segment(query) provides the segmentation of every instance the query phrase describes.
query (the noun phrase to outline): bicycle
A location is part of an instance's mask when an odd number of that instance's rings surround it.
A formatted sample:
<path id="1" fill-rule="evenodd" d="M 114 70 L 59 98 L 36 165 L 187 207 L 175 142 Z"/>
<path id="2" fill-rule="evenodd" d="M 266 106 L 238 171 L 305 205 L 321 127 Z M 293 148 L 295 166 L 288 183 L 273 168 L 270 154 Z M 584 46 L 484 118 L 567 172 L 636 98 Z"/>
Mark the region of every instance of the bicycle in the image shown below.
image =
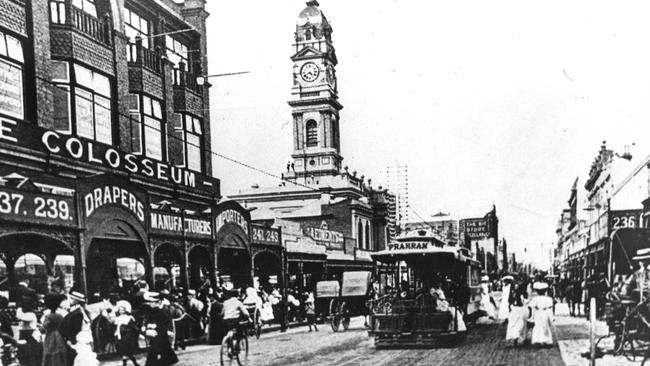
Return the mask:
<path id="1" fill-rule="evenodd" d="M 249 347 L 246 327 L 251 323 L 248 321 L 240 321 L 235 329 L 229 330 L 222 340 L 220 354 L 220 361 L 222 366 L 233 365 L 235 360 L 239 366 L 246 366 L 248 359 Z"/>

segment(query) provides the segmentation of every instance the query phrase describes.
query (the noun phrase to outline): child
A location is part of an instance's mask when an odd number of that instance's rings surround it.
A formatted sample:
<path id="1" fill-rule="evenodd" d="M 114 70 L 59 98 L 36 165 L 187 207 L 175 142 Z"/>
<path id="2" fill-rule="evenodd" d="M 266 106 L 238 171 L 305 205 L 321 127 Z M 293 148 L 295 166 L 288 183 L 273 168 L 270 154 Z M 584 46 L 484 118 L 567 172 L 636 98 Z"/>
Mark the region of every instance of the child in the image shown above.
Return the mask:
<path id="1" fill-rule="evenodd" d="M 532 331 L 531 342 L 533 345 L 544 346 L 549 346 L 553 344 L 552 327 L 553 329 L 552 318 L 553 299 L 546 295 L 548 288 L 548 284 L 541 282 L 537 282 L 533 285 L 533 289 L 537 295 L 532 298 L 528 305 L 530 310 L 530 315 L 534 322 L 534 326 Z"/>
<path id="2" fill-rule="evenodd" d="M 117 302 L 117 313 L 114 322 L 116 327 L 115 336 L 117 340 L 116 345 L 117 352 L 122 356 L 123 366 L 126 366 L 129 359 L 132 361 L 135 366 L 139 366 L 133 354 L 137 351 L 138 345 L 138 329 L 134 318 L 130 314 L 131 305 L 127 302 L 122 300 Z"/>
<path id="3" fill-rule="evenodd" d="M 313 292 L 310 292 L 307 297 L 306 301 L 305 302 L 305 310 L 309 328 L 310 333 L 312 330 L 312 324 L 313 326 L 315 331 L 319 331 L 316 325 L 316 317 L 315 310 L 314 297 Z"/>

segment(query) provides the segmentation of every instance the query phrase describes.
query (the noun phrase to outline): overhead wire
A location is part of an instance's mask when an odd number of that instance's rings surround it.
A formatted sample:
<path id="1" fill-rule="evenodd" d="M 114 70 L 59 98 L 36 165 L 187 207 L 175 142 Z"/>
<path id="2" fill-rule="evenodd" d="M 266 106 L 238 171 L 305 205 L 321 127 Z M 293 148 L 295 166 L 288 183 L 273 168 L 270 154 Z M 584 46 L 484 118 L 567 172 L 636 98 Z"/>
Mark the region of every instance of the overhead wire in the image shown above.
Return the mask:
<path id="1" fill-rule="evenodd" d="M 228 156 L 223 154 L 189 142 L 179 137 L 162 130 L 162 129 L 147 125 L 146 127 L 161 133 L 164 133 L 166 137 L 177 140 L 189 146 L 195 147 L 214 156 L 218 157 L 244 167 L 285 182 L 314 191 L 319 191 L 318 189 L 286 178 L 254 166 L 250 164 Z M 129 119 L 130 123 L 135 123 L 140 125 L 140 127 L 144 126 L 144 122 L 136 120 L 130 115 L 115 111 L 109 107 L 98 104 L 91 98 L 85 97 L 76 93 L 74 97 L 93 103 L 93 107 L 99 107 L 108 110 L 112 113 Z M 68 93 L 72 90 L 57 83 L 42 77 L 36 76 L 37 79 L 46 82 L 59 89 Z M 69 85 L 73 87 L 77 85 Z"/>

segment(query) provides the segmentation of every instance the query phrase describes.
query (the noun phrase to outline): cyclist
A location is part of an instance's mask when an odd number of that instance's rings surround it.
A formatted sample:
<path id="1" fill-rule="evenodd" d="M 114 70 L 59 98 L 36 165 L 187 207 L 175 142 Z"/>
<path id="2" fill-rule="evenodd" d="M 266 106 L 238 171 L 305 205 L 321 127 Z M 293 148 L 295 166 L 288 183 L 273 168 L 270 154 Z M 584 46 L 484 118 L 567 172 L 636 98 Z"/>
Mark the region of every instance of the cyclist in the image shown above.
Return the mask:
<path id="1" fill-rule="evenodd" d="M 235 330 L 235 334 L 234 339 L 238 339 L 241 338 L 239 323 L 241 319 L 245 319 L 249 322 L 251 322 L 249 313 L 243 303 L 238 299 L 239 293 L 237 290 L 233 290 L 227 293 L 227 300 L 224 301 L 222 311 L 226 335 L 232 330 Z M 236 342 L 231 346 L 238 344 Z"/>

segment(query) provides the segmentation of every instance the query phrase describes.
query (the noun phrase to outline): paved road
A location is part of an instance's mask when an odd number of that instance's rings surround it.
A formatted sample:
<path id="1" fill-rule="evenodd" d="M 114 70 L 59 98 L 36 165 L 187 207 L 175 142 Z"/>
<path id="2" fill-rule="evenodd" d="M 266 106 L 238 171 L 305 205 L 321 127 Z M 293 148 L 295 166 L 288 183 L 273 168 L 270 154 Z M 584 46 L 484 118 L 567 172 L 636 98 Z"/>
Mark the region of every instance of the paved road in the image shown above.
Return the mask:
<path id="1" fill-rule="evenodd" d="M 513 348 L 504 342 L 505 327 L 498 325 L 486 326 L 474 329 L 462 344 L 455 348 L 446 348 L 414 350 L 378 350 L 373 347 L 373 341 L 368 337 L 361 318 L 353 319 L 350 331 L 334 333 L 326 327 L 321 327 L 319 332 L 308 332 L 306 328 L 292 329 L 285 333 L 264 334 L 260 340 L 252 340 L 251 345 L 250 365 L 259 366 L 316 365 L 338 365 L 342 366 L 365 365 L 379 366 L 412 365 L 460 365 L 464 366 L 485 365 L 529 365 L 533 366 L 540 365 L 547 366 L 564 365 L 558 348 L 536 349 Z M 219 346 L 195 346 L 180 355 L 180 365 L 219 365 Z M 121 365 L 120 361 L 104 365 Z"/>

